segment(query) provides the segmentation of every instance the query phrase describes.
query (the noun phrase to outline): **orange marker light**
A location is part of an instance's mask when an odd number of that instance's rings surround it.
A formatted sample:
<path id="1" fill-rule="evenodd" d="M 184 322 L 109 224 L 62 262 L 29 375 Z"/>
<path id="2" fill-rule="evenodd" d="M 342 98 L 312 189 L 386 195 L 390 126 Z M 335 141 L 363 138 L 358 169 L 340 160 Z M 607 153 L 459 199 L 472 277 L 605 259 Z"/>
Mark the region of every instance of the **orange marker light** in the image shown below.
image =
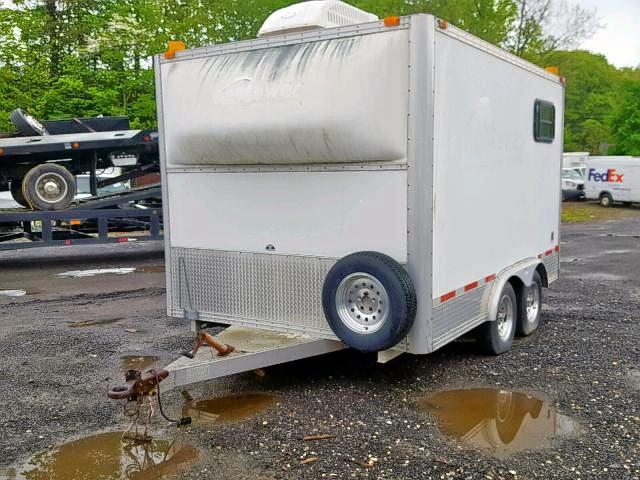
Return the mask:
<path id="1" fill-rule="evenodd" d="M 449 25 L 448 21 L 447 20 L 439 19 L 438 22 L 438 27 L 443 30 L 447 29 Z"/>
<path id="2" fill-rule="evenodd" d="M 175 53 L 178 51 L 185 50 L 186 48 L 185 43 L 181 41 L 169 41 L 168 44 L 167 50 L 164 55 L 166 59 L 171 59 L 175 58 Z"/>
<path id="3" fill-rule="evenodd" d="M 73 144 L 72 142 L 72 148 L 75 148 L 76 149 L 80 147 L 80 144 L 78 142 L 74 142 Z"/>
<path id="4" fill-rule="evenodd" d="M 70 224 L 73 225 L 80 225 L 81 223 L 81 221 L 77 219 L 72 219 L 71 221 L 70 219 Z"/>
<path id="5" fill-rule="evenodd" d="M 400 24 L 400 17 L 396 16 L 390 16 L 384 18 L 384 25 L 387 27 L 392 27 L 399 26 Z"/>
<path id="6" fill-rule="evenodd" d="M 0 148 L 0 156 L 4 154 L 4 149 L 2 148 Z"/>
<path id="7" fill-rule="evenodd" d="M 557 66 L 549 66 L 545 68 L 546 71 L 550 73 L 555 75 L 559 75 L 559 70 Z"/>

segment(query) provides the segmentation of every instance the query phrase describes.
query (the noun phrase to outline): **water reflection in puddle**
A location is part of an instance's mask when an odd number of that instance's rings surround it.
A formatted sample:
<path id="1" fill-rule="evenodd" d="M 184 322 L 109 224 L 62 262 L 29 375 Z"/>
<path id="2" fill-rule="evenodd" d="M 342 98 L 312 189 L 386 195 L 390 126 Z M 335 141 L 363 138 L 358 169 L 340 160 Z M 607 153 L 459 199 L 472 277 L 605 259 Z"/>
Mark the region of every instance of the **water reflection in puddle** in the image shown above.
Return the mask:
<path id="1" fill-rule="evenodd" d="M 13 297 L 18 297 L 26 295 L 26 291 L 22 289 L 13 289 L 9 290 L 0 290 L 0 296 Z"/>
<path id="2" fill-rule="evenodd" d="M 120 357 L 121 363 L 121 370 L 125 372 L 129 370 L 145 370 L 149 368 L 158 361 L 160 357 L 154 356 L 124 355 Z"/>
<path id="3" fill-rule="evenodd" d="M 56 274 L 57 277 L 78 278 L 91 277 L 99 275 L 124 275 L 129 274 L 135 271 L 137 269 L 134 267 L 126 267 L 124 268 L 112 268 L 98 269 L 76 270 L 64 272 Z"/>
<path id="4" fill-rule="evenodd" d="M 88 437 L 56 447 L 52 450 L 35 455 L 16 475 L 16 480 L 147 480 L 160 479 L 178 472 L 198 458 L 198 450 L 190 445 L 162 439 L 143 444 L 137 444 L 129 440 L 124 440 L 121 433 L 115 432 Z"/>
<path id="5" fill-rule="evenodd" d="M 191 417 L 194 423 L 221 423 L 241 421 L 252 417 L 260 413 L 276 403 L 278 398 L 277 396 L 263 393 L 243 393 L 241 394 L 235 394 L 222 397 L 196 401 L 188 399 L 183 408 L 182 415 Z"/>
<path id="6" fill-rule="evenodd" d="M 576 425 L 570 418 L 556 412 L 547 401 L 525 393 L 492 389 L 469 389 L 440 392 L 416 402 L 419 408 L 431 412 L 437 419 L 441 432 L 471 446 L 488 451 L 497 456 L 506 456 L 524 450 L 548 447 L 554 437 L 567 436 L 576 430 Z"/>

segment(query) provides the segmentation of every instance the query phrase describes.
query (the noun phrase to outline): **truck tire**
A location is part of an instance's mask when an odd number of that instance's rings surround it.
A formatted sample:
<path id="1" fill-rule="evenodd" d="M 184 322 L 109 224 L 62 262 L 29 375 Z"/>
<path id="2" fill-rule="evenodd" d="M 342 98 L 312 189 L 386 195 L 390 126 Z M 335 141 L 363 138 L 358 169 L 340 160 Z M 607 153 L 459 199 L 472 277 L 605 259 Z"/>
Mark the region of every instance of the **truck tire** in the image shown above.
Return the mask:
<path id="1" fill-rule="evenodd" d="M 605 192 L 600 195 L 600 202 L 601 206 L 606 207 L 611 207 L 613 204 L 613 200 L 612 196 L 608 193 Z"/>
<path id="2" fill-rule="evenodd" d="M 337 337 L 350 347 L 365 352 L 375 352 L 388 349 L 400 342 L 407 334 L 414 322 L 417 306 L 415 290 L 409 275 L 401 265 L 390 257 L 378 252 L 365 251 L 351 254 L 339 260 L 328 273 L 325 279 L 322 292 L 322 303 L 325 316 L 331 328 Z"/>
<path id="3" fill-rule="evenodd" d="M 59 165 L 50 163 L 45 163 L 32 168 L 24 177 L 22 189 L 24 197 L 33 209 L 38 210 L 61 210 L 67 208 L 72 202 L 76 194 L 76 184 L 75 177 L 65 168 Z"/>
<path id="4" fill-rule="evenodd" d="M 488 321 L 478 327 L 476 334 L 476 341 L 481 350 L 488 354 L 498 355 L 502 354 L 510 350 L 513 340 L 516 328 L 517 308 L 517 299 L 513 287 L 507 282 L 503 288 L 498 303 L 497 317 L 495 321 Z"/>
<path id="5" fill-rule="evenodd" d="M 17 203 L 23 207 L 30 208 L 30 206 L 28 202 L 24 196 L 22 190 L 22 186 L 23 184 L 22 179 L 13 179 L 10 183 L 10 191 L 13 199 Z"/>
<path id="6" fill-rule="evenodd" d="M 538 272 L 535 272 L 533 277 L 531 286 L 522 288 L 520 295 L 521 297 L 518 302 L 519 308 L 516 326 L 516 335 L 521 336 L 528 336 L 537 330 L 540 322 L 542 305 L 542 281 Z"/>
<path id="7" fill-rule="evenodd" d="M 10 115 L 10 119 L 18 132 L 23 136 L 38 136 L 49 135 L 46 129 L 37 119 L 20 109 L 15 109 Z"/>

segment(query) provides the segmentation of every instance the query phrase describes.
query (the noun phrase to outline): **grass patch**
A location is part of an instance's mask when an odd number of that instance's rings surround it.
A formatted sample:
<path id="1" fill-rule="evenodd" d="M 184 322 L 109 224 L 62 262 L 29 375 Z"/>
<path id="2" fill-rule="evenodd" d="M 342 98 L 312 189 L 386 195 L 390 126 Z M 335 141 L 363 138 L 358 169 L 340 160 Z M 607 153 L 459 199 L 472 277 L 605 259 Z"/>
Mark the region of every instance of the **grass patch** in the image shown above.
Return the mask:
<path id="1" fill-rule="evenodd" d="M 592 209 L 583 207 L 583 208 L 563 208 L 561 214 L 561 219 L 562 223 L 575 223 L 586 222 L 595 219 L 596 217 Z"/>
<path id="2" fill-rule="evenodd" d="M 562 202 L 561 219 L 562 223 L 575 223 L 592 222 L 612 220 L 623 218 L 636 217 L 640 217 L 640 209 L 637 205 L 629 206 L 616 205 L 608 208 L 600 206 L 598 202 Z"/>

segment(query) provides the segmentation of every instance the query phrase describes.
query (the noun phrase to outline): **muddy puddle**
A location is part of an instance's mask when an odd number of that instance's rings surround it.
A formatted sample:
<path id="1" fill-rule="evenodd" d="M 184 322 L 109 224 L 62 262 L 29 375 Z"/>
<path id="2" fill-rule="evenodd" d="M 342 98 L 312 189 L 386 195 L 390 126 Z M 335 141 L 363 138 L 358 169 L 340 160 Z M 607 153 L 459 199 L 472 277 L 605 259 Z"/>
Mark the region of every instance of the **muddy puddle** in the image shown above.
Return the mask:
<path id="1" fill-rule="evenodd" d="M 190 445 L 170 440 L 158 439 L 148 443 L 139 444 L 123 439 L 121 432 L 101 434 L 77 440 L 38 454 L 22 467 L 14 470 L 12 479 L 21 480 L 148 480 L 161 479 L 184 470 L 198 459 L 199 453 L 197 449 Z"/>
<path id="2" fill-rule="evenodd" d="M 185 393 L 185 403 L 182 410 L 182 415 L 191 417 L 193 423 L 199 424 L 208 423 L 226 423 L 242 421 L 255 417 L 272 406 L 278 401 L 278 397 L 274 395 L 263 393 L 243 393 L 239 394 L 233 394 L 221 397 L 194 401 Z"/>
<path id="3" fill-rule="evenodd" d="M 121 363 L 121 369 L 124 373 L 129 370 L 139 370 L 143 371 L 148 369 L 152 367 L 155 363 L 159 361 L 159 357 L 155 356 L 124 355 L 120 357 Z"/>
<path id="4" fill-rule="evenodd" d="M 0 290 L 0 297 L 18 297 L 25 296 L 27 292 L 25 290 L 21 289 L 10 289 L 6 290 Z"/>
<path id="5" fill-rule="evenodd" d="M 75 270 L 60 273 L 56 274 L 56 277 L 67 278 L 79 278 L 92 277 L 100 275 L 124 275 L 132 273 L 137 269 L 134 267 L 125 267 L 123 268 L 111 268 L 97 269 Z"/>
<path id="6" fill-rule="evenodd" d="M 520 451 L 550 447 L 554 438 L 566 437 L 577 431 L 577 425 L 567 416 L 557 413 L 551 404 L 546 400 L 526 393 L 494 389 L 465 389 L 441 392 L 418 400 L 417 405 L 419 409 L 430 413 L 436 417 L 439 428 L 443 434 L 472 447 L 486 451 L 496 456 L 503 457 Z"/>

